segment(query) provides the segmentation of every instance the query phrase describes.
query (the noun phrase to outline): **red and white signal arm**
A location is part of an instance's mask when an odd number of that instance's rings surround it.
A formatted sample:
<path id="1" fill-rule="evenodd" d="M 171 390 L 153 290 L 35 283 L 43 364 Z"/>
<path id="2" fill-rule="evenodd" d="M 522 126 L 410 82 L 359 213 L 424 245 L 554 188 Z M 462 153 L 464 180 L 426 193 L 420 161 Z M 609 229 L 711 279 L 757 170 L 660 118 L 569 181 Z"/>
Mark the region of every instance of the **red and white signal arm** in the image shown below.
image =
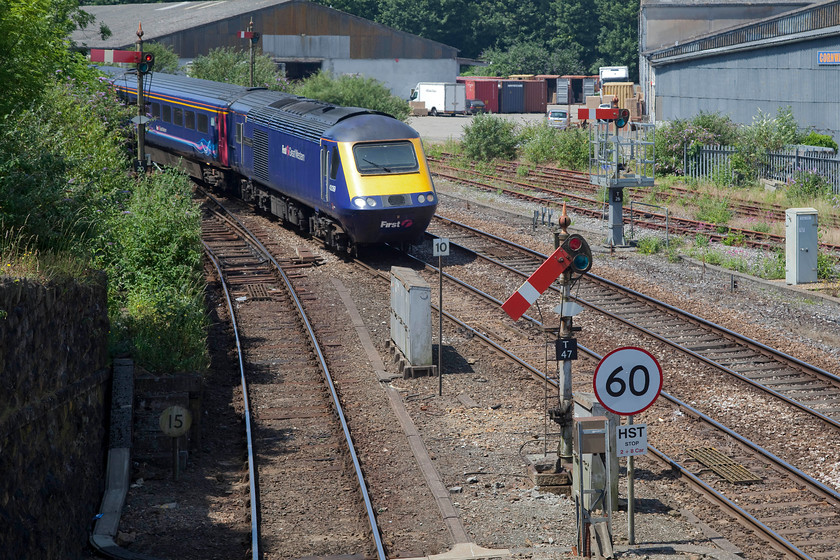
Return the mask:
<path id="1" fill-rule="evenodd" d="M 603 357 L 596 368 L 593 383 L 596 398 L 607 410 L 619 415 L 628 416 L 640 413 L 652 405 L 660 394 L 663 380 L 661 366 L 652 354 L 640 348 L 632 347 L 625 347 L 614 350 Z"/>
<path id="2" fill-rule="evenodd" d="M 575 273 L 582 275 L 589 271 L 592 265 L 592 255 L 588 244 L 583 237 L 578 234 L 572 234 L 554 252 L 522 285 L 522 286 L 503 303 L 502 308 L 514 321 L 518 320 L 548 287 L 565 271 L 570 268 Z"/>

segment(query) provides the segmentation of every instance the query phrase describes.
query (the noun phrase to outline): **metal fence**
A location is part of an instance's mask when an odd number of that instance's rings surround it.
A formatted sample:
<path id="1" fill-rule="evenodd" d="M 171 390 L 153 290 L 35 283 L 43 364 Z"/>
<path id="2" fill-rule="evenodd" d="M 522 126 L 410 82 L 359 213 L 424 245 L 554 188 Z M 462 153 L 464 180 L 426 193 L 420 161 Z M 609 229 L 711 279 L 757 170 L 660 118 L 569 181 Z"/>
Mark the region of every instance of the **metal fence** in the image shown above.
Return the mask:
<path id="1" fill-rule="evenodd" d="M 840 194 L 840 158 L 832 149 L 809 146 L 799 146 L 777 152 L 768 152 L 765 162 L 758 166 L 758 179 L 773 179 L 787 183 L 793 180 L 799 173 L 806 172 L 821 176 L 831 185 L 834 194 Z M 733 175 L 731 159 L 736 150 L 730 146 L 704 146 L 694 155 L 689 155 L 686 148 L 683 155 L 683 168 L 687 177 L 711 179 L 731 179 Z"/>

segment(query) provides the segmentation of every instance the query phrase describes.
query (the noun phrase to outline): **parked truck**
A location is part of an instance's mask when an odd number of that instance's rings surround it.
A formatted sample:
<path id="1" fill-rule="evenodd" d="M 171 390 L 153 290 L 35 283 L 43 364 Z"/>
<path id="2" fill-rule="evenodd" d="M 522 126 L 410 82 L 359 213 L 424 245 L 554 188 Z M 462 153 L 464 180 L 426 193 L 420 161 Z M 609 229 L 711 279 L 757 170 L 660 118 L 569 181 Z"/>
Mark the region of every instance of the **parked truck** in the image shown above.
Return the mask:
<path id="1" fill-rule="evenodd" d="M 420 82 L 412 89 L 410 101 L 417 103 L 423 102 L 430 116 L 446 115 L 466 114 L 466 87 L 464 83 L 430 82 Z"/>
<path id="2" fill-rule="evenodd" d="M 602 88 L 605 83 L 612 82 L 629 82 L 629 68 L 626 66 L 608 66 L 599 68 L 599 81 Z"/>

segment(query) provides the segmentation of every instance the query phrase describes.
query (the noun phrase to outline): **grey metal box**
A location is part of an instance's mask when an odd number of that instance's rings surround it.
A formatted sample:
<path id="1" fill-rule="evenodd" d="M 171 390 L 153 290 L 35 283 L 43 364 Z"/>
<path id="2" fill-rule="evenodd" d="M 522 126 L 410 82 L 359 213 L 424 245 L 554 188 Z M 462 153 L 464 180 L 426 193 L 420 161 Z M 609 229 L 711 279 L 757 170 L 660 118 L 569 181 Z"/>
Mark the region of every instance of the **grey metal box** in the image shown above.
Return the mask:
<path id="1" fill-rule="evenodd" d="M 610 470 L 610 487 L 612 509 L 617 510 L 618 500 L 618 460 L 614 444 L 616 427 L 622 423 L 619 416 L 606 410 L 598 401 L 594 393 L 576 392 L 574 396 L 574 419 L 581 419 L 595 417 L 605 417 L 608 421 L 610 447 L 609 460 L 612 466 Z M 601 458 L 597 455 L 583 454 L 582 459 L 582 466 L 577 466 L 578 454 L 574 453 L 575 473 L 581 468 L 589 488 L 604 488 L 606 476 L 606 466 Z M 573 484 L 578 494 L 580 490 L 579 481 L 574 479 Z M 586 503 L 587 507 L 592 504 Z"/>
<path id="2" fill-rule="evenodd" d="M 796 284 L 817 282 L 818 230 L 817 210 L 813 208 L 791 208 L 786 210 L 786 252 L 785 271 L 787 284 Z"/>
<path id="3" fill-rule="evenodd" d="M 391 311 L 390 316 L 391 338 L 412 366 L 424 366 L 432 364 L 431 292 L 428 283 L 414 270 L 402 267 L 391 267 Z"/>

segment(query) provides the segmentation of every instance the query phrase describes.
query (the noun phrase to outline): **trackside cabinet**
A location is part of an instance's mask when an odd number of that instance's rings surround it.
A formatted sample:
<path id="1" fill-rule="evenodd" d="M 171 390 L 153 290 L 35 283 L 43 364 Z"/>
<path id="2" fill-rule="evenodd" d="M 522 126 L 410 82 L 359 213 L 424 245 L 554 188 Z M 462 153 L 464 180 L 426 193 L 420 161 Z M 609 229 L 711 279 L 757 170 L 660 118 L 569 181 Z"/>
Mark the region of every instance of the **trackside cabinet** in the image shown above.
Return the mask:
<path id="1" fill-rule="evenodd" d="M 818 228 L 817 210 L 813 208 L 791 208 L 786 210 L 786 262 L 785 267 L 787 284 L 817 283 Z"/>
<path id="2" fill-rule="evenodd" d="M 427 282 L 414 270 L 402 267 L 391 267 L 391 302 L 390 327 L 392 340 L 412 366 L 432 366 L 431 290 Z"/>

